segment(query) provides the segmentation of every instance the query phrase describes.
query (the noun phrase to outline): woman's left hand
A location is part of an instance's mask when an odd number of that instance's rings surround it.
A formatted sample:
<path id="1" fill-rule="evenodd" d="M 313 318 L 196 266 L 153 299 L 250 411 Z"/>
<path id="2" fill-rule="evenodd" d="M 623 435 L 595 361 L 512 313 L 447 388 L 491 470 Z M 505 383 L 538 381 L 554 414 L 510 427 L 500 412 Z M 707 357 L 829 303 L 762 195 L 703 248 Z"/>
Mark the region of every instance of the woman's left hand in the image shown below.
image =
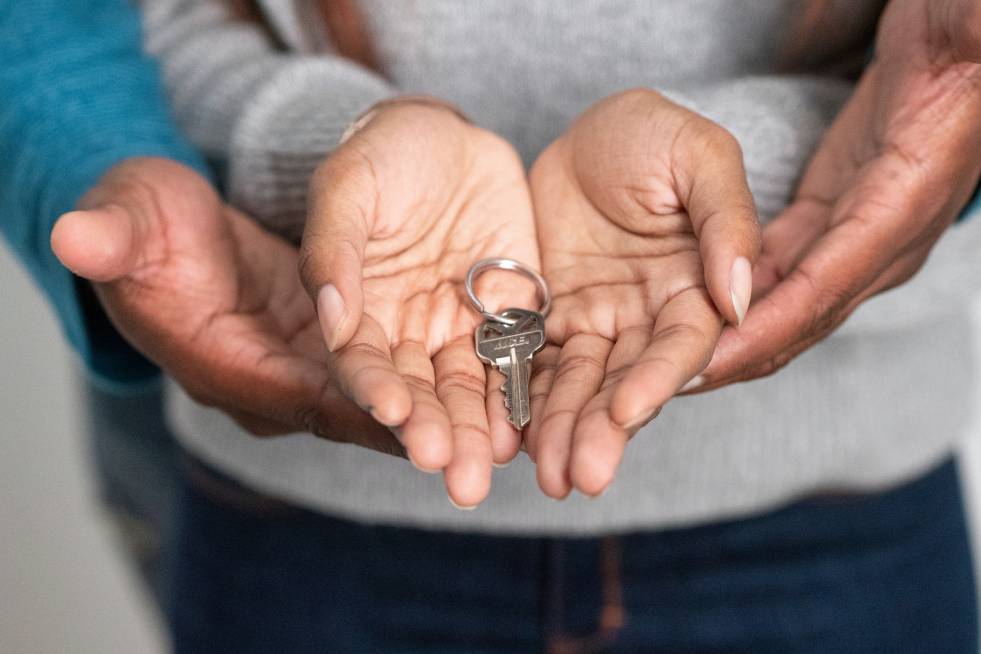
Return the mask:
<path id="1" fill-rule="evenodd" d="M 612 96 L 594 105 L 560 138 L 544 151 L 531 171 L 531 183 L 544 273 L 555 298 L 546 329 L 552 345 L 535 358 L 531 388 L 532 420 L 525 433 L 526 450 L 537 463 L 539 484 L 547 495 L 562 498 L 574 486 L 590 496 L 602 492 L 612 480 L 628 439 L 709 362 L 725 319 L 739 323 L 751 297 L 751 266 L 757 255 L 760 233 L 737 142 L 724 128 L 650 90 L 641 89 Z"/>

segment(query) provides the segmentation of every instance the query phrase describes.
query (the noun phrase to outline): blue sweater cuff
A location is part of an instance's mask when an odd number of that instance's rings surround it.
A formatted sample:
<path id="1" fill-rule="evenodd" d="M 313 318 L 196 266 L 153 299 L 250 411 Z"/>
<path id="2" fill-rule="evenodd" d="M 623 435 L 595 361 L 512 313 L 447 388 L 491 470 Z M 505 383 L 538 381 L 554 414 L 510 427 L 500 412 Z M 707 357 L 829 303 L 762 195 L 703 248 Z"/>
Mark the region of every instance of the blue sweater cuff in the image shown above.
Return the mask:
<path id="1" fill-rule="evenodd" d="M 0 3 L 0 150 L 0 230 L 46 295 L 57 314 L 67 338 L 98 382 L 117 390 L 145 384 L 158 377 L 158 370 L 125 342 L 106 317 L 87 282 L 76 278 L 58 262 L 49 246 L 50 232 L 57 217 L 74 208 L 78 201 L 113 166 L 132 157 L 157 156 L 182 162 L 208 176 L 208 170 L 199 155 L 183 140 L 171 119 L 156 64 L 142 53 L 138 12 L 127 0 L 34 0 Z"/>

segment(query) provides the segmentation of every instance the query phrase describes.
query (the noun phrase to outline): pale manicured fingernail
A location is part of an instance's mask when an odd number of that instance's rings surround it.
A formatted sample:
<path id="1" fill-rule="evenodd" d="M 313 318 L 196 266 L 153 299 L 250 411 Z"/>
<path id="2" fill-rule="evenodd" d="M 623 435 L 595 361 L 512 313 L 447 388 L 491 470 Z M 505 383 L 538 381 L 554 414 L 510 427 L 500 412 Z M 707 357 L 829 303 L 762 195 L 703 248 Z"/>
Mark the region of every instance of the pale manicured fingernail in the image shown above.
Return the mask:
<path id="1" fill-rule="evenodd" d="M 317 300 L 317 309 L 318 317 L 328 350 L 332 351 L 335 349 L 340 330 L 343 326 L 347 316 L 347 310 L 343 300 L 337 288 L 331 284 L 327 284 L 320 289 Z"/>
<path id="2" fill-rule="evenodd" d="M 659 415 L 661 408 L 659 407 L 652 411 L 642 413 L 633 419 L 624 424 L 623 428 L 627 430 L 637 429 L 647 423 L 654 419 Z"/>
<path id="3" fill-rule="evenodd" d="M 415 461 L 410 452 L 406 451 L 407 457 L 411 464 L 418 470 L 425 473 L 430 474 L 435 474 L 441 471 L 438 469 L 429 468 L 422 466 Z"/>
<path id="4" fill-rule="evenodd" d="M 752 292 L 752 270 L 750 262 L 744 257 L 738 257 L 734 262 L 731 269 L 729 286 L 731 298 L 738 320 L 737 324 L 741 325 L 744 319 L 750 303 Z"/>
<path id="5" fill-rule="evenodd" d="M 467 506 L 463 506 L 458 504 L 449 496 L 447 496 L 449 501 L 453 507 L 459 510 L 464 511 L 471 511 L 475 509 L 478 505 Z"/>
<path id="6" fill-rule="evenodd" d="M 689 381 L 681 388 L 679 392 L 686 392 L 698 388 L 704 384 L 705 380 L 702 375 L 698 375 Z"/>
<path id="7" fill-rule="evenodd" d="M 509 461 L 502 463 L 493 462 L 492 464 L 495 468 L 500 469 L 504 469 L 509 467 L 513 461 L 514 459 L 509 460 Z"/>
<path id="8" fill-rule="evenodd" d="M 598 493 L 594 495 L 586 495 L 587 499 L 595 500 L 600 498 L 605 495 L 608 489 L 609 489 L 609 485 L 607 485 Z"/>

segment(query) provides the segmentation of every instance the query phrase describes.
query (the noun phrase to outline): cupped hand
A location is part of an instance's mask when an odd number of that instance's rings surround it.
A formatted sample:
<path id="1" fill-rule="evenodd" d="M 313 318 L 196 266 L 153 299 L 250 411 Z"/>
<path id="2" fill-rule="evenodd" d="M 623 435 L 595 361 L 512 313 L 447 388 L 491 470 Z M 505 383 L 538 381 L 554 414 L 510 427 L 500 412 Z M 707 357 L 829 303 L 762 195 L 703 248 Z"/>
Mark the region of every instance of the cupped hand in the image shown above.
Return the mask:
<path id="1" fill-rule="evenodd" d="M 407 102 L 382 106 L 362 129 L 340 147 L 320 166 L 311 183 L 309 214 L 301 249 L 301 276 L 317 308 L 338 384 L 349 397 L 396 433 L 414 464 L 425 471 L 443 470 L 450 499 L 460 507 L 473 507 L 489 493 L 492 462 L 505 463 L 517 453 L 521 435 L 507 424 L 498 374 L 488 376 L 474 352 L 474 331 L 481 317 L 468 303 L 462 286 L 469 267 L 482 257 L 507 256 L 537 268 L 539 259 L 529 192 L 521 162 L 512 147 L 493 134 L 473 126 L 446 107 Z M 477 291 L 491 310 L 534 304 L 534 289 L 518 276 L 489 274 L 482 277 Z"/>
<path id="2" fill-rule="evenodd" d="M 738 324 L 748 305 L 752 286 L 751 268 L 760 247 L 757 217 L 744 172 L 740 148 L 732 136 L 716 124 L 650 90 L 634 90 L 612 96 L 593 106 L 562 136 L 543 152 L 530 174 L 544 273 L 553 294 L 553 309 L 547 323 L 549 341 L 555 344 L 536 357 L 532 385 L 532 422 L 526 430 L 526 449 L 536 462 L 539 485 L 550 496 L 563 497 L 574 487 L 591 496 L 601 493 L 612 480 L 629 438 L 710 361 L 725 319 Z"/>
<path id="3" fill-rule="evenodd" d="M 764 229 L 762 254 L 755 275 L 757 297 L 741 329 L 724 333 L 716 353 L 700 381 L 702 390 L 763 376 L 780 369 L 801 352 L 828 336 L 866 299 L 907 281 L 920 269 L 938 238 L 951 225 L 978 185 L 981 160 L 981 4 L 976 0 L 891 0 L 881 20 L 874 59 L 866 69 L 855 92 L 834 123 L 808 167 L 791 206 Z"/>
<path id="4" fill-rule="evenodd" d="M 220 408 L 256 435 L 272 435 L 308 431 L 327 439 L 353 443 L 387 453 L 403 455 L 400 443 L 330 385 L 323 342 L 313 309 L 296 274 L 297 250 L 221 202 L 206 180 L 184 166 L 164 159 L 132 159 L 113 168 L 81 201 L 78 210 L 65 215 L 56 223 L 51 239 L 54 252 L 66 267 L 93 284 L 97 296 L 113 322 L 130 343 L 170 374 L 197 401 Z"/>

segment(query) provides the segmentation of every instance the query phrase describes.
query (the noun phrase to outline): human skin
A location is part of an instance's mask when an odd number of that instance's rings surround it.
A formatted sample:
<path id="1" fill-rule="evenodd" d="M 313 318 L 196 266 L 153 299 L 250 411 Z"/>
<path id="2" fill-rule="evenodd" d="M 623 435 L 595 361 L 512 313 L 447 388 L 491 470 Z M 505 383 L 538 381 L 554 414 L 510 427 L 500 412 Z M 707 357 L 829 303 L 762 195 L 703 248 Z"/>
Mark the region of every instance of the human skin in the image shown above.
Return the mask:
<path id="1" fill-rule="evenodd" d="M 422 469 L 443 469 L 451 500 L 460 507 L 473 507 L 489 493 L 491 462 L 505 463 L 516 455 L 522 436 L 507 424 L 497 374 L 488 377 L 473 350 L 473 331 L 480 318 L 464 296 L 462 282 L 469 267 L 484 256 L 508 256 L 542 270 L 556 298 L 546 326 L 553 345 L 535 359 L 533 368 L 545 372 L 557 356 L 555 375 L 536 374 L 531 390 L 536 398 L 525 448 L 537 458 L 537 415 L 563 417 L 545 429 L 544 471 L 566 466 L 551 452 L 603 419 L 605 427 L 573 451 L 573 477 L 583 492 L 599 493 L 611 480 L 627 438 L 708 362 L 725 318 L 737 323 L 748 305 L 759 234 L 738 145 L 724 129 L 648 90 L 635 90 L 602 101 L 541 157 L 529 182 L 513 149 L 499 138 L 464 121 L 445 108 L 407 103 L 384 106 L 360 131 L 326 160 L 312 181 L 310 212 L 303 241 L 301 273 L 318 309 L 339 387 L 380 421 L 396 430 L 411 459 Z M 502 274 L 477 291 L 491 307 L 534 306 L 534 292 L 515 275 Z M 541 487 L 555 497 L 569 492 L 544 479 Z M 586 357 L 595 357 L 599 365 L 579 374 Z M 609 369 L 605 358 L 615 346 Z"/>
<path id="2" fill-rule="evenodd" d="M 981 169 L 981 4 L 975 0 L 892 0 L 883 12 L 877 36 L 875 57 L 810 162 L 791 205 L 763 230 L 762 252 L 754 274 L 754 301 L 740 330 L 726 329 L 711 363 L 692 387 L 702 391 L 771 374 L 835 330 L 866 299 L 908 281 L 923 264 L 937 240 L 954 221 L 977 186 Z"/>
<path id="3" fill-rule="evenodd" d="M 297 248 L 260 228 L 256 222 L 223 203 L 206 180 L 188 167 L 160 158 L 134 158 L 113 167 L 81 201 L 77 210 L 62 216 L 52 231 L 51 246 L 64 265 L 90 282 L 110 318 L 127 340 L 174 378 L 198 402 L 221 409 L 256 436 L 309 432 L 329 440 L 348 442 L 390 454 L 405 455 L 399 441 L 347 399 L 331 384 L 326 363 L 326 352 L 313 309 L 296 274 Z"/>
<path id="4" fill-rule="evenodd" d="M 398 435 L 411 461 L 423 471 L 443 472 L 450 501 L 460 508 L 473 508 L 489 494 L 493 464 L 510 460 L 518 451 L 521 436 L 507 424 L 499 374 L 489 374 L 474 353 L 474 331 L 481 319 L 462 291 L 468 267 L 481 258 L 504 255 L 538 269 L 539 257 L 530 197 L 521 161 L 512 146 L 493 134 L 469 123 L 446 106 L 408 101 L 378 107 L 368 123 L 324 161 L 311 180 L 309 215 L 302 242 L 300 270 L 303 281 L 317 307 L 334 377 L 344 393 Z M 490 273 L 480 278 L 477 291 L 491 310 L 534 303 L 534 290 L 520 276 Z"/>
<path id="5" fill-rule="evenodd" d="M 537 359 L 532 387 L 532 421 L 525 433 L 527 452 L 536 461 L 539 486 L 549 496 L 563 498 L 573 487 L 588 495 L 599 495 L 612 480 L 629 438 L 710 361 L 725 319 L 738 325 L 748 305 L 752 286 L 750 271 L 759 249 L 759 226 L 738 143 L 724 128 L 648 89 L 634 89 L 605 98 L 589 109 L 537 159 L 530 177 L 545 276 L 555 297 L 547 327 L 550 347 Z"/>

